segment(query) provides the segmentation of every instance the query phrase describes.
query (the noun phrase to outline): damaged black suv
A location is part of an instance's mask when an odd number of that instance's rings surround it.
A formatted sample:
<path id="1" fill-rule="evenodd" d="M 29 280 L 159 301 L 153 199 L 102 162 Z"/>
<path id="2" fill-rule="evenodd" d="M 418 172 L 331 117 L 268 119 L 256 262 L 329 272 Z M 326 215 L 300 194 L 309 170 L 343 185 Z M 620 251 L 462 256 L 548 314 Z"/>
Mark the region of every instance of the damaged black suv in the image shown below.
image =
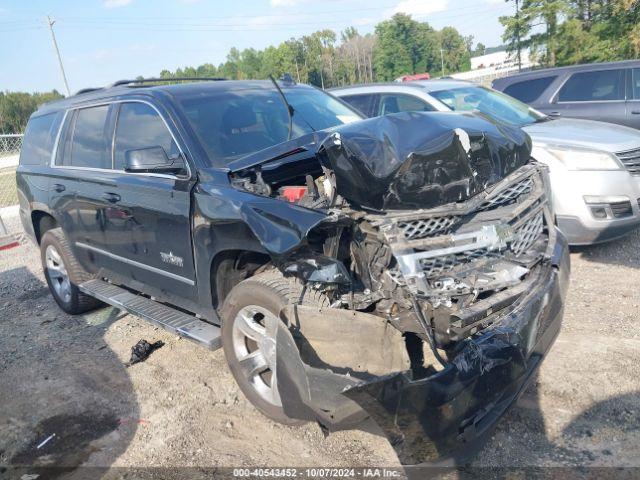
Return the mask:
<path id="1" fill-rule="evenodd" d="M 17 174 L 21 218 L 26 231 L 40 247 L 45 276 L 55 301 L 68 313 L 77 314 L 108 303 L 213 349 L 222 346 L 234 377 L 249 400 L 269 418 L 289 424 L 316 420 L 325 430 L 352 428 L 370 415 L 388 435 L 404 464 L 463 458 L 476 446 L 529 382 L 560 329 L 569 270 L 566 242 L 554 226 L 544 167 L 530 160 L 530 139 L 521 130 L 469 113 L 402 113 L 365 120 L 347 105 L 320 90 L 288 81 L 204 81 L 174 84 L 135 80 L 85 92 L 41 107 L 29 120 Z"/>

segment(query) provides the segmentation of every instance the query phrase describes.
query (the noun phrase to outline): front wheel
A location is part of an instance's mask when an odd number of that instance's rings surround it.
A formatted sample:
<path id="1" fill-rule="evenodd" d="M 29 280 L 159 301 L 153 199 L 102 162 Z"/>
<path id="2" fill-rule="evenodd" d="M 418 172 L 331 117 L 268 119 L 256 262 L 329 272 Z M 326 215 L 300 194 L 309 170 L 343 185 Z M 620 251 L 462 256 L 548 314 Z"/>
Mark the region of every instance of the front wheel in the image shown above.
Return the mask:
<path id="1" fill-rule="evenodd" d="M 100 306 L 101 302 L 94 298 L 81 292 L 77 286 L 83 282 L 91 279 L 91 275 L 82 268 L 75 258 L 61 228 L 56 228 L 47 231 L 43 236 L 41 242 L 41 258 L 44 274 L 48 285 L 53 297 L 62 310 L 70 314 L 80 314 Z"/>
<path id="2" fill-rule="evenodd" d="M 223 320 L 222 329 L 222 339 L 224 352 L 231 371 L 240 388 L 251 403 L 266 416 L 280 423 L 291 425 L 301 425 L 303 421 L 288 417 L 283 410 L 275 374 L 276 332 L 281 309 L 287 305 L 298 302 L 302 293 L 302 286 L 297 280 L 283 277 L 278 271 L 270 271 L 255 276 L 243 281 L 234 287 L 227 297 L 221 310 Z M 304 295 L 303 303 L 321 306 L 328 306 L 328 300 L 320 293 L 312 291 Z"/>

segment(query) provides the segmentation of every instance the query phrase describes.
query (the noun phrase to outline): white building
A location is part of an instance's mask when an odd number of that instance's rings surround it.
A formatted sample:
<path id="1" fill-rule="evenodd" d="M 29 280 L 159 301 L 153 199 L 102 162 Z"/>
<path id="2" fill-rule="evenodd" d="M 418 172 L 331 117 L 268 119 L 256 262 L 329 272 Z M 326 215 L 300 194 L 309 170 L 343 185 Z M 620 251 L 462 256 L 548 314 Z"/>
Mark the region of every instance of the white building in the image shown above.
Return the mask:
<path id="1" fill-rule="evenodd" d="M 509 54 L 505 51 L 500 51 L 484 55 L 471 58 L 471 70 L 466 72 L 451 74 L 450 76 L 457 79 L 473 81 L 482 84 L 489 85 L 493 79 L 509 75 L 518 71 L 518 65 L 515 53 Z M 521 66 L 522 70 L 529 69 L 535 65 L 526 49 L 521 52 Z"/>

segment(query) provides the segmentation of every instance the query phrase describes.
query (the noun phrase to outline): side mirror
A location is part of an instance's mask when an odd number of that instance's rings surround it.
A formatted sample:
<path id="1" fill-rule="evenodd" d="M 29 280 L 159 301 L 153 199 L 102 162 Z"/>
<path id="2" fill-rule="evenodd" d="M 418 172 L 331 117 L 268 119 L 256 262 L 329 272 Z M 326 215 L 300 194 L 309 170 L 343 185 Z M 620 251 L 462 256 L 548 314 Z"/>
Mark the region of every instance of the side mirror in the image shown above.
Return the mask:
<path id="1" fill-rule="evenodd" d="M 187 171 L 184 160 L 181 155 L 169 158 L 163 148 L 158 146 L 144 148 L 125 151 L 125 171 L 135 173 L 147 172 L 152 173 L 168 173 L 177 174 Z"/>

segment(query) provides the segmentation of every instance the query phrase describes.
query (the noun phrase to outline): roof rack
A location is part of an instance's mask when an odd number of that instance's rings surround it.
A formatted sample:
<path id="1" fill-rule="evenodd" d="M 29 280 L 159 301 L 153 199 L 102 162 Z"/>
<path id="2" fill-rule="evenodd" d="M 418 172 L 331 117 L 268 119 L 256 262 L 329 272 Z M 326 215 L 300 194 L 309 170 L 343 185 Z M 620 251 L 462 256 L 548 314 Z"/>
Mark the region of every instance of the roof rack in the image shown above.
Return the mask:
<path id="1" fill-rule="evenodd" d="M 125 85 L 148 83 L 170 82 L 179 81 L 222 81 L 226 80 L 225 78 L 211 77 L 172 77 L 170 78 L 149 78 L 129 80 L 119 80 L 115 82 L 107 87 L 108 88 Z"/>
<path id="2" fill-rule="evenodd" d="M 99 90 L 100 90 L 104 87 L 87 87 L 89 88 L 85 88 L 81 89 L 74 93 L 74 96 Z"/>

